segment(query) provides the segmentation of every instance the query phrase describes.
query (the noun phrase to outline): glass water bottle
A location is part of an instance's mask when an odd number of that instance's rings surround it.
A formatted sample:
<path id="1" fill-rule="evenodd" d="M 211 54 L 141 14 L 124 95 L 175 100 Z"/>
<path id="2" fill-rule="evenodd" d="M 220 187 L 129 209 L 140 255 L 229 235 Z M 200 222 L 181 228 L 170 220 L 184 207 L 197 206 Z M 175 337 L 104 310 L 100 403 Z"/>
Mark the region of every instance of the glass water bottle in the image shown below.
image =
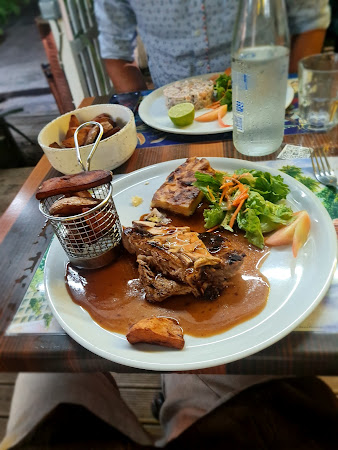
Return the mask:
<path id="1" fill-rule="evenodd" d="M 236 149 L 242 154 L 252 156 L 262 156 L 275 152 L 280 146 L 283 139 L 287 83 L 289 59 L 289 35 L 284 0 L 240 0 L 236 23 L 233 36 L 232 49 L 232 60 L 233 128 L 233 139 Z"/>

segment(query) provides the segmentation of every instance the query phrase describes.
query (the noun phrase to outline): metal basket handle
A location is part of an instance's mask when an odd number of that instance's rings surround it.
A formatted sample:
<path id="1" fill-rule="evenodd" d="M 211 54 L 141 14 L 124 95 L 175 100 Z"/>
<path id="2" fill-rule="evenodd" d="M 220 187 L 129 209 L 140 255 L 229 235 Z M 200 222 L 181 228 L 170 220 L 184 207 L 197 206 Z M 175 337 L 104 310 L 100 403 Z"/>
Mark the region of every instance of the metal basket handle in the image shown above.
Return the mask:
<path id="1" fill-rule="evenodd" d="M 89 171 L 90 169 L 90 165 L 91 159 L 94 154 L 103 134 L 103 128 L 101 124 L 101 123 L 93 121 L 89 121 L 80 125 L 76 130 L 74 134 L 74 140 L 76 149 L 77 159 L 79 163 L 84 171 Z M 100 130 L 98 135 L 90 152 L 87 158 L 86 163 L 86 167 L 84 164 L 81 157 L 78 141 L 78 133 L 81 128 L 90 124 L 94 125 L 98 125 Z"/>

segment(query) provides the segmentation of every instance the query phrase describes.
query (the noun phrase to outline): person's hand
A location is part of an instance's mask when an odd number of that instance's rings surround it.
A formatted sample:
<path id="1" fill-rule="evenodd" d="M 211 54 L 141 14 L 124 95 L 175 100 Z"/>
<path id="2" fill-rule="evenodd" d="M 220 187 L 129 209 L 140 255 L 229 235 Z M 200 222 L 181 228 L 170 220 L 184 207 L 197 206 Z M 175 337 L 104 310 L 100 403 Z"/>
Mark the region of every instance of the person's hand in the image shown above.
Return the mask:
<path id="1" fill-rule="evenodd" d="M 105 59 L 104 61 L 106 68 L 108 74 L 113 83 L 114 88 L 117 93 L 133 92 L 147 89 L 146 84 L 141 72 L 136 63 L 123 60 L 115 59 Z"/>
<path id="2" fill-rule="evenodd" d="M 321 53 L 325 36 L 326 31 L 321 29 L 316 29 L 318 30 L 313 30 L 300 34 L 292 36 L 290 58 L 289 73 L 298 73 L 298 64 L 299 60 L 307 56 L 315 54 Z"/>

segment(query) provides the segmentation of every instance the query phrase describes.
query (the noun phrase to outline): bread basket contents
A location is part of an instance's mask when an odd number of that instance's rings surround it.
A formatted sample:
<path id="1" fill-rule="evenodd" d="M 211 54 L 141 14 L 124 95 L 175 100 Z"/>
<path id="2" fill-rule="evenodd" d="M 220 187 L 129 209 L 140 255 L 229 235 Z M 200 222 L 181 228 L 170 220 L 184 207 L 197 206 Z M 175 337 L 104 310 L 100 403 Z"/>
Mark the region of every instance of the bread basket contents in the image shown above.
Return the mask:
<path id="1" fill-rule="evenodd" d="M 60 116 L 47 124 L 39 133 L 38 142 L 52 166 L 63 174 L 72 174 L 80 172 L 84 169 L 79 162 L 74 138 L 77 129 L 77 139 L 82 159 L 85 161 L 92 149 L 93 144 L 98 141 L 98 147 L 92 160 L 91 170 L 112 170 L 122 164 L 129 159 L 135 150 L 137 143 L 137 134 L 134 114 L 130 109 L 122 105 L 110 104 L 99 104 L 80 108 Z"/>
<path id="2" fill-rule="evenodd" d="M 103 170 L 87 171 L 76 174 L 52 178 L 43 182 L 36 192 L 36 197 L 40 202 L 40 210 L 51 223 L 57 236 L 69 259 L 75 266 L 83 268 L 96 268 L 104 266 L 113 260 L 117 255 L 121 238 L 121 227 L 112 197 L 112 172 Z"/>
<path id="3" fill-rule="evenodd" d="M 69 121 L 69 126 L 64 139 L 60 143 L 56 142 L 52 142 L 49 146 L 53 148 L 75 148 L 74 135 L 77 129 L 81 124 L 79 120 L 75 114 L 71 114 Z M 106 113 L 102 113 L 89 120 L 95 122 L 97 122 L 101 124 L 103 128 L 103 134 L 101 140 L 103 140 L 111 136 L 121 130 L 121 128 L 114 121 L 110 115 Z M 89 125 L 79 130 L 78 137 L 78 143 L 80 147 L 82 146 L 89 145 L 94 143 L 99 133 L 99 127 L 96 125 Z"/>

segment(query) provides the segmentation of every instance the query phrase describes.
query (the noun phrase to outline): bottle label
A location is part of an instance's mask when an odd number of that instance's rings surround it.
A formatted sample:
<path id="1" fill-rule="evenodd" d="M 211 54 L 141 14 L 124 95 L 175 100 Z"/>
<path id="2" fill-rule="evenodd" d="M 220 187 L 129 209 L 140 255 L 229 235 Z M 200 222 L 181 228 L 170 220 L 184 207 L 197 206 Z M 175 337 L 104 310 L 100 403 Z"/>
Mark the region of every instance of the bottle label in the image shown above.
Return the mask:
<path id="1" fill-rule="evenodd" d="M 253 79 L 251 75 L 233 70 L 231 76 L 232 74 L 232 82 L 233 86 L 237 86 L 240 91 L 246 91 L 253 88 Z"/>
<path id="2" fill-rule="evenodd" d="M 235 125 L 237 129 L 238 132 L 243 132 L 244 130 L 243 121 L 244 123 L 244 117 L 236 114 L 235 116 L 234 114 L 234 119 Z"/>
<path id="3" fill-rule="evenodd" d="M 236 101 L 236 113 L 241 114 L 245 113 L 244 112 L 244 103 L 240 101 Z"/>

